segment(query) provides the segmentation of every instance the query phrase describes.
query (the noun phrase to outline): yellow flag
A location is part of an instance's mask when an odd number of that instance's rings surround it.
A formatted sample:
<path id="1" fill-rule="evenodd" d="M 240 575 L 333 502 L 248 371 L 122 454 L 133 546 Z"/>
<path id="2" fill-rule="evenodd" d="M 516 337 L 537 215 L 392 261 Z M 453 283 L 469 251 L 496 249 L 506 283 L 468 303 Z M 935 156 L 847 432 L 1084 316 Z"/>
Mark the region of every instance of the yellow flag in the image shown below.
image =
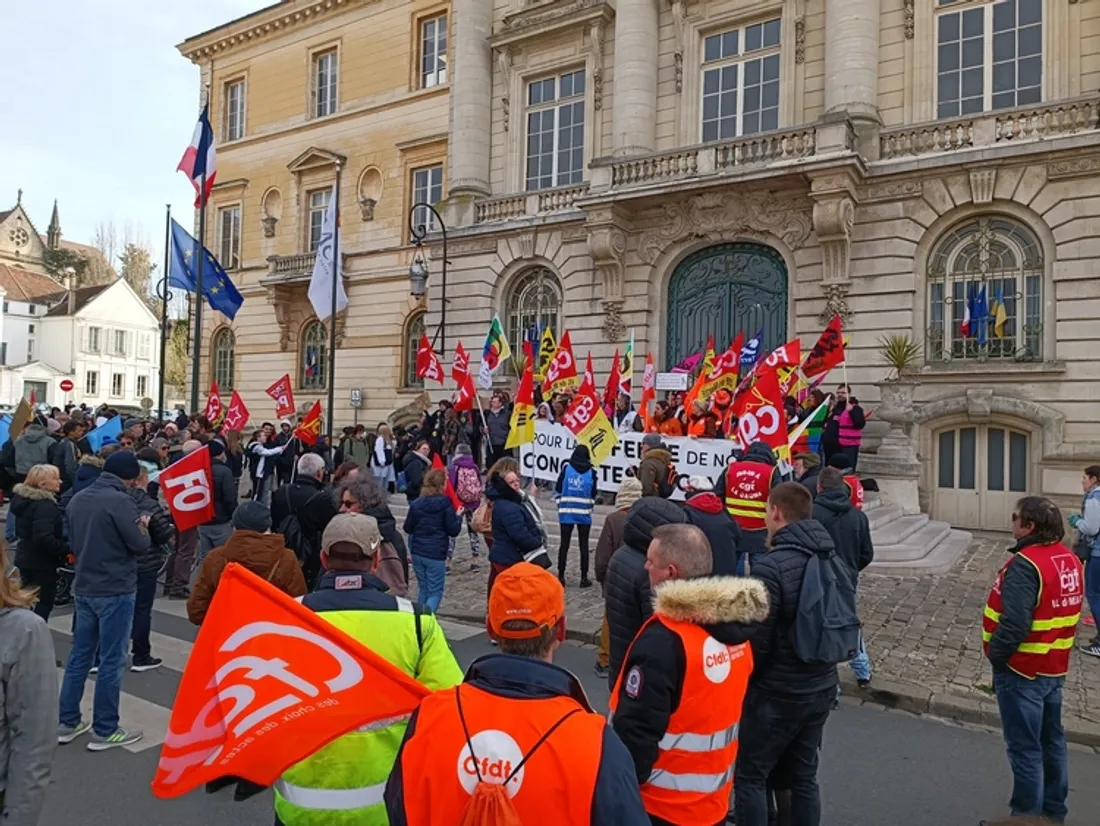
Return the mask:
<path id="1" fill-rule="evenodd" d="M 533 366 L 528 362 L 524 370 L 514 403 L 506 449 L 514 448 L 534 441 L 535 435 L 535 415 L 536 411 L 533 394 Z"/>
<path id="2" fill-rule="evenodd" d="M 603 411 L 598 400 L 587 384 L 576 396 L 561 421 L 574 436 L 578 443 L 586 445 L 589 449 L 592 463 L 595 467 L 606 460 L 620 440 L 614 428 Z"/>
<path id="3" fill-rule="evenodd" d="M 547 369 L 557 349 L 557 346 L 552 329 L 547 327 L 543 332 L 541 337 L 535 377 L 542 381 L 545 377 Z"/>
<path id="4" fill-rule="evenodd" d="M 714 370 L 717 359 L 717 355 L 714 348 L 714 339 L 713 334 L 709 336 L 704 356 L 702 372 L 707 375 Z"/>

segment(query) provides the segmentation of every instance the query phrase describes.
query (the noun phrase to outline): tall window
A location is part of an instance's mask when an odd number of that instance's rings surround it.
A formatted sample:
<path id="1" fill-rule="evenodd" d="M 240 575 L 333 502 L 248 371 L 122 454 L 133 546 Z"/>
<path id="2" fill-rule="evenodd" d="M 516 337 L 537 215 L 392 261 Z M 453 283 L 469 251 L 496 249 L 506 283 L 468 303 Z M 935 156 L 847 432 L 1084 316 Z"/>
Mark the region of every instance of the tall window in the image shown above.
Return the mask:
<path id="1" fill-rule="evenodd" d="M 702 138 L 705 142 L 732 138 L 778 128 L 780 60 L 780 19 L 775 19 L 705 37 L 704 43 L 704 61 L 702 71 Z"/>
<path id="2" fill-rule="evenodd" d="M 136 395 L 139 400 L 148 397 L 148 377 L 143 375 L 140 376 L 137 376 L 136 383 L 136 388 L 137 390 Z"/>
<path id="3" fill-rule="evenodd" d="M 309 193 L 309 229 L 308 248 L 310 252 L 315 251 L 320 242 L 324 220 L 332 194 L 332 189 L 325 189 Z"/>
<path id="4" fill-rule="evenodd" d="M 113 347 L 112 352 L 114 355 L 125 356 L 128 354 L 128 333 L 124 330 L 115 330 L 113 333 Z"/>
<path id="5" fill-rule="evenodd" d="M 85 394 L 93 397 L 98 395 L 98 379 L 99 381 L 98 371 L 87 371 L 85 375 Z"/>
<path id="6" fill-rule="evenodd" d="M 238 140 L 244 136 L 245 109 L 245 83 L 243 79 L 239 79 L 226 84 L 224 93 L 225 105 L 225 141 L 231 141 Z"/>
<path id="7" fill-rule="evenodd" d="M 338 58 L 336 49 L 313 56 L 313 85 L 314 113 L 315 117 L 322 117 L 336 113 L 337 107 Z"/>
<path id="8" fill-rule="evenodd" d="M 138 338 L 138 359 L 148 359 L 150 355 L 151 336 L 148 334 L 140 334 Z"/>
<path id="9" fill-rule="evenodd" d="M 984 216 L 967 222 L 950 231 L 941 239 L 929 260 L 928 273 L 928 359 L 934 361 L 1002 359 L 1033 362 L 1042 358 L 1042 319 L 1044 263 L 1041 247 L 1031 232 L 1016 222 L 997 216 Z"/>
<path id="10" fill-rule="evenodd" d="M 420 72 L 420 82 L 421 88 L 433 87 L 447 82 L 447 15 L 442 15 L 422 21 L 420 47 L 421 51 Z"/>
<path id="11" fill-rule="evenodd" d="M 549 269 L 539 267 L 522 274 L 511 288 L 507 304 L 507 333 L 513 353 L 522 353 L 523 341 L 527 338 L 535 340 L 534 349 L 538 349 L 537 337 L 547 328 L 552 329 L 558 338 L 562 332 L 559 323 L 562 301 L 562 289 L 558 278 Z"/>
<path id="12" fill-rule="evenodd" d="M 1001 0 L 983 3 L 959 0 L 939 0 L 937 19 L 937 116 L 947 118 L 1036 103 L 1041 100 L 1042 74 L 1042 0 Z"/>
<path id="13" fill-rule="evenodd" d="M 125 375 L 120 373 L 116 373 L 112 375 L 111 386 L 111 396 L 113 397 L 120 398 L 124 396 L 125 380 Z"/>
<path id="14" fill-rule="evenodd" d="M 528 83 L 527 93 L 527 160 L 526 189 L 533 190 L 579 183 L 583 181 L 584 165 L 585 89 L 585 72 L 583 69 Z"/>
<path id="15" fill-rule="evenodd" d="M 218 209 L 218 227 L 219 261 L 225 269 L 232 270 L 240 267 L 241 223 L 241 205 L 236 205 Z"/>
<path id="16" fill-rule="evenodd" d="M 101 328 L 92 326 L 85 329 L 85 352 L 94 353 L 101 353 Z"/>
<path id="17" fill-rule="evenodd" d="M 434 206 L 443 200 L 443 168 L 441 164 L 413 170 L 412 175 L 413 204 L 425 203 Z M 433 231 L 437 229 L 435 218 L 428 209 L 421 207 L 416 210 L 414 217 L 414 224 L 418 226 L 422 225 Z"/>
<path id="18" fill-rule="evenodd" d="M 35 340 L 29 337 L 27 345 L 27 361 L 28 363 L 34 360 L 35 346 Z"/>
<path id="19" fill-rule="evenodd" d="M 416 359 L 420 337 L 425 334 L 425 312 L 421 311 L 411 315 L 405 326 L 404 351 L 404 369 L 403 373 L 404 379 L 403 385 L 410 388 L 423 387 L 424 381 L 416 376 Z"/>
<path id="20" fill-rule="evenodd" d="M 325 325 L 316 319 L 307 324 L 303 331 L 300 358 L 301 356 L 300 388 L 304 390 L 322 390 L 327 388 L 326 380 L 328 336 Z"/>
<path id="21" fill-rule="evenodd" d="M 231 329 L 223 328 L 215 333 L 213 340 L 213 354 L 214 378 L 221 391 L 230 391 L 234 389 L 235 363 L 235 335 Z"/>

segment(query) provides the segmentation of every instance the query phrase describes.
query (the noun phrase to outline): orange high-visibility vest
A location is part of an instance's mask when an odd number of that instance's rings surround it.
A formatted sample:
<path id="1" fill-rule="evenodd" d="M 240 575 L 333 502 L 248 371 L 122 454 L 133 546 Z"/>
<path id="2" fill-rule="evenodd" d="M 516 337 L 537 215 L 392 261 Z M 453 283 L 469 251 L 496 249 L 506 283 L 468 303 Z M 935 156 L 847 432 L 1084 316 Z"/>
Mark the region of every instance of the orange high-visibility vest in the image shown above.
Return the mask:
<path id="1" fill-rule="evenodd" d="M 742 530 L 762 530 L 766 528 L 765 520 L 766 504 L 771 488 L 771 482 L 774 468 L 767 463 L 741 460 L 731 463 L 726 472 L 725 506 Z"/>
<path id="2" fill-rule="evenodd" d="M 453 691 L 441 691 L 424 698 L 417 713 L 414 732 L 402 748 L 401 763 L 407 826 L 452 826 L 469 801 L 479 781 L 502 784 L 550 729 L 567 715 L 571 715 L 532 753 L 507 787 L 512 802 L 523 823 L 589 826 L 606 722 L 570 697 L 522 700 L 496 695 L 465 683 Z M 470 738 L 468 743 L 455 696 L 460 690 L 462 712 Z"/>
<path id="3" fill-rule="evenodd" d="M 721 822 L 727 813 L 738 748 L 738 733 L 743 703 L 753 665 L 751 648 L 748 643 L 731 646 L 721 643 L 695 623 L 677 621 L 654 613 L 640 629 L 637 639 L 651 622 L 660 622 L 680 637 L 684 648 L 686 664 L 680 702 L 671 716 L 665 733 L 658 745 L 658 756 L 647 779 L 640 788 L 645 809 L 650 815 L 675 824 L 711 824 Z M 610 707 L 613 716 L 617 706 L 623 675 L 622 671 L 611 694 Z"/>
<path id="4" fill-rule="evenodd" d="M 988 653 L 989 643 L 999 624 L 1003 604 L 1001 588 L 1006 571 L 1012 564 L 1031 564 L 1040 576 L 1040 591 L 1033 613 L 1029 634 L 1008 661 L 1008 668 L 1031 680 L 1038 676 L 1059 677 L 1067 673 L 1083 596 L 1083 565 L 1072 550 L 1059 543 L 1026 547 L 1019 551 L 1002 566 L 991 589 L 983 615 L 983 650 Z"/>
<path id="5" fill-rule="evenodd" d="M 850 494 L 850 501 L 855 508 L 862 510 L 865 498 L 865 494 L 863 486 L 858 476 L 854 474 L 843 476 L 843 478 L 848 487 Z"/>

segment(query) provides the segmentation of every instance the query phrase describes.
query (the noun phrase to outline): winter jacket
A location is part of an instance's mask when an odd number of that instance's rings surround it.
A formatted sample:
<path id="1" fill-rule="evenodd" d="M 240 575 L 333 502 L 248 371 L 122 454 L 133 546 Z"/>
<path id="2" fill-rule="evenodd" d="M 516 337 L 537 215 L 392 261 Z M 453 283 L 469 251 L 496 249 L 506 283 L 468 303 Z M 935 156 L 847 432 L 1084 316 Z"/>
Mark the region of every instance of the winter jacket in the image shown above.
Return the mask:
<path id="1" fill-rule="evenodd" d="M 989 642 L 986 654 L 994 672 L 1008 672 L 1008 661 L 1025 641 L 1031 630 L 1033 613 L 1040 595 L 1041 579 L 1038 571 L 1032 564 L 1011 564 L 1005 572 L 1001 585 L 1002 607 L 998 626 Z M 1007 551 L 1013 555 L 1029 546 L 1038 544 L 1033 536 L 1025 536 Z"/>
<path id="2" fill-rule="evenodd" d="M 826 558 L 834 553 L 834 544 L 827 530 L 814 519 L 794 522 L 777 531 L 772 538 L 770 551 L 755 558 L 751 576 L 762 581 L 768 591 L 769 605 L 768 617 L 753 635 L 752 643 L 754 666 L 750 683 L 750 692 L 787 697 L 810 695 L 828 690 L 839 682 L 835 664 L 811 664 L 802 662 L 795 653 L 791 638 L 791 630 L 797 614 L 802 583 L 810 551 Z M 855 588 L 854 579 L 846 586 Z"/>
<path id="3" fill-rule="evenodd" d="M 525 555 L 545 546 L 543 531 L 532 510 L 527 505 L 522 494 L 512 489 L 500 475 L 491 477 L 484 494 L 492 504 L 492 526 L 493 542 L 489 555 L 490 562 L 508 566 L 523 561 Z"/>
<path id="4" fill-rule="evenodd" d="M 371 462 L 371 456 L 369 446 L 365 438 L 359 439 L 353 436 L 342 443 L 344 461 L 355 461 L 361 470 L 365 470 Z"/>
<path id="5" fill-rule="evenodd" d="M 250 444 L 247 451 L 251 462 L 250 469 L 250 475 L 253 480 L 268 478 L 275 473 L 278 457 L 287 452 L 277 445 L 270 447 L 257 441 Z"/>
<path id="6" fill-rule="evenodd" d="M 611 724 L 632 755 L 639 785 L 648 779 L 659 752 L 658 745 L 665 736 L 671 717 L 680 705 L 687 662 L 682 637 L 661 622 L 653 621 L 634 639 L 622 668 L 624 673 L 631 674 L 637 669 L 641 678 L 636 696 L 627 693 L 624 680 L 619 689 L 618 702 Z M 694 623 L 702 627 L 711 637 L 727 645 L 739 645 L 748 641 L 768 613 L 767 591 L 758 580 L 730 576 L 665 581 L 656 589 L 654 612 L 673 621 Z"/>
<path id="7" fill-rule="evenodd" d="M 667 450 L 662 448 L 650 448 L 643 457 L 638 468 L 638 478 L 643 488 L 643 497 L 656 496 L 667 498 L 671 496 L 675 489 L 668 479 L 672 461 L 671 453 Z"/>
<path id="8" fill-rule="evenodd" d="M 613 554 L 623 544 L 623 535 L 629 511 L 628 508 L 617 510 L 606 516 L 600 532 L 595 551 L 594 568 L 596 580 L 601 584 L 605 582 L 608 567 Z"/>
<path id="9" fill-rule="evenodd" d="M 615 551 L 609 563 L 605 582 L 606 598 L 606 609 L 610 640 L 609 657 L 609 686 L 614 685 L 627 649 L 645 620 L 652 612 L 652 608 L 648 574 L 645 569 L 646 553 L 655 528 L 664 524 L 682 524 L 688 519 L 681 505 L 656 497 L 644 497 L 631 506 L 623 533 L 623 545 Z"/>
<path id="10" fill-rule="evenodd" d="M 285 477 L 289 477 L 292 473 L 298 457 L 298 443 L 287 448 L 274 460 L 274 464 L 276 471 L 281 473 Z M 274 446 L 290 445 L 294 439 L 293 432 L 286 434 L 280 432 L 274 439 Z"/>
<path id="11" fill-rule="evenodd" d="M 51 572 L 64 563 L 70 550 L 63 538 L 62 512 L 54 493 L 18 483 L 13 490 L 13 497 L 10 508 L 16 519 L 16 530 L 19 543 L 16 549 L 15 565 L 22 570 Z"/>
<path id="12" fill-rule="evenodd" d="M 403 469 L 406 475 L 406 496 L 409 504 L 419 497 L 424 476 L 431 467 L 430 460 L 414 450 L 409 452 L 404 458 Z"/>
<path id="13" fill-rule="evenodd" d="M 383 541 L 393 545 L 401 562 L 405 580 L 408 581 L 409 565 L 408 552 L 404 536 L 397 528 L 395 519 L 387 504 L 384 502 L 374 508 L 367 509 L 362 513 L 373 517 L 377 521 Z"/>
<path id="14" fill-rule="evenodd" d="M 237 483 L 233 476 L 232 470 L 226 462 L 219 459 L 213 459 L 211 463 L 215 516 L 206 524 L 211 525 L 224 525 L 230 522 L 239 500 Z"/>
<path id="15" fill-rule="evenodd" d="M 812 517 L 826 528 L 833 540 L 838 557 L 844 561 L 852 571 L 857 573 L 867 567 L 873 560 L 874 554 L 868 518 L 865 513 L 852 505 L 847 487 L 824 490 L 815 498 Z"/>
<path id="16" fill-rule="evenodd" d="M 777 467 L 777 461 L 773 451 L 767 444 L 758 441 L 751 444 L 744 453 L 743 460 L 767 464 L 773 467 L 770 487 L 774 488 L 780 484 L 782 480 Z M 765 529 L 741 531 L 737 549 L 739 554 L 750 554 L 754 555 L 764 552 L 767 546 L 767 537 Z M 724 496 L 726 489 L 728 468 L 722 471 L 715 483 L 714 490 L 719 496 Z"/>
<path id="17" fill-rule="evenodd" d="M 457 496 L 459 484 L 459 468 L 471 469 L 478 475 L 479 483 L 481 478 L 479 469 L 472 455 L 463 455 L 455 457 L 447 474 Z M 480 504 L 481 496 L 470 502 L 462 502 L 464 510 L 473 513 Z"/>
<path id="18" fill-rule="evenodd" d="M 52 761 L 56 745 L 58 679 L 52 635 L 45 621 L 27 608 L 0 608 L 0 720 L 4 721 L 0 729 L 0 819 L 4 826 L 37 826 L 50 779 Z"/>
<path id="19" fill-rule="evenodd" d="M 435 560 L 446 560 L 450 538 L 458 535 L 461 529 L 461 523 L 455 513 L 453 504 L 447 495 L 437 494 L 420 497 L 411 503 L 403 527 L 404 532 L 409 538 L 410 548 L 413 555 Z"/>
<path id="20" fill-rule="evenodd" d="M 495 412 L 491 409 L 485 411 L 484 418 L 484 424 L 488 431 L 489 444 L 495 448 L 502 448 L 507 442 L 510 430 L 510 414 L 504 406 L 500 411 Z"/>
<path id="21" fill-rule="evenodd" d="M 722 498 L 711 490 L 690 495 L 684 504 L 688 523 L 699 527 L 706 536 L 712 551 L 713 566 L 712 575 L 717 576 L 732 576 L 736 574 L 737 562 L 737 549 L 741 539 L 740 527 L 726 509 Z"/>
<path id="22" fill-rule="evenodd" d="M 809 469 L 796 480 L 808 489 L 812 497 L 816 498 L 818 494 L 818 478 L 822 469 L 819 465 Z"/>
<path id="23" fill-rule="evenodd" d="M 22 481 L 33 466 L 49 463 L 49 450 L 54 445 L 54 441 L 50 436 L 45 426 L 32 422 L 27 428 L 23 435 L 14 441 L 14 450 L 15 472 L 18 480 Z"/>
<path id="24" fill-rule="evenodd" d="M 291 484 L 283 486 L 273 494 L 271 507 L 273 531 L 278 532 L 287 518 L 292 514 L 296 515 L 303 532 L 307 537 L 314 537 L 319 545 L 325 528 L 338 511 L 334 494 L 318 480 L 312 477 L 300 476 Z"/>
<path id="25" fill-rule="evenodd" d="M 175 525 L 168 511 L 155 499 L 150 496 L 145 489 L 131 488 L 127 491 L 137 505 L 140 514 L 151 518 L 147 527 L 151 539 L 150 548 L 137 556 L 137 565 L 139 573 L 159 571 L 168 555 L 172 552 L 176 534 Z"/>
<path id="26" fill-rule="evenodd" d="M 76 559 L 73 592 L 89 597 L 127 595 L 135 593 L 137 581 L 136 557 L 149 550 L 151 539 L 148 530 L 141 523 L 138 508 L 121 479 L 113 474 L 102 472 L 95 482 L 72 498 L 66 510 L 71 549 Z"/>
<path id="27" fill-rule="evenodd" d="M 70 488 L 73 483 L 80 464 L 80 450 L 76 441 L 68 438 L 62 438 L 51 447 L 50 454 L 51 463 L 58 467 L 62 482 L 63 490 Z"/>
<path id="28" fill-rule="evenodd" d="M 301 568 L 293 551 L 285 547 L 282 535 L 275 533 L 262 533 L 246 530 L 237 530 L 230 537 L 226 545 L 208 552 L 187 603 L 188 617 L 193 624 L 200 625 L 204 619 L 217 588 L 221 575 L 228 564 L 236 562 L 290 596 L 299 597 L 308 592 Z"/>

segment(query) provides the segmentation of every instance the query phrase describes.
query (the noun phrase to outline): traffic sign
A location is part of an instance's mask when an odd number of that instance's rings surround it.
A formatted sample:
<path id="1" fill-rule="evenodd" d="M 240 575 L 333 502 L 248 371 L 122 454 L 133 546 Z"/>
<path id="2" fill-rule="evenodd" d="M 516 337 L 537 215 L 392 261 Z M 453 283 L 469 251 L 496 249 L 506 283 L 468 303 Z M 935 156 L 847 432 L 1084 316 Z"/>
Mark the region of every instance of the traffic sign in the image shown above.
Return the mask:
<path id="1" fill-rule="evenodd" d="M 72 391 L 74 388 L 74 384 L 72 380 L 68 379 L 63 379 L 60 383 L 60 388 L 62 391 L 67 393 Z"/>

